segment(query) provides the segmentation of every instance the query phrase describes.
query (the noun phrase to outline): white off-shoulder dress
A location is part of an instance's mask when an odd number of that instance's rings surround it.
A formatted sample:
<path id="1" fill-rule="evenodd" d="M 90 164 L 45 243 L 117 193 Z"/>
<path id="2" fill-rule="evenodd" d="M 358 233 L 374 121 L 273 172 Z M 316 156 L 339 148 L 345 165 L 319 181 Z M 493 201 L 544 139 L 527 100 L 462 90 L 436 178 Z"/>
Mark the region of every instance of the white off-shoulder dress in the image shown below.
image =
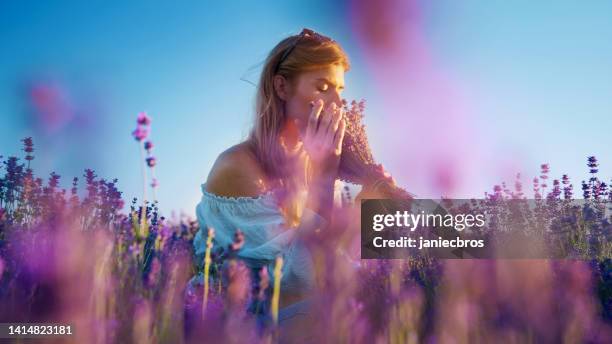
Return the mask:
<path id="1" fill-rule="evenodd" d="M 215 244 L 225 248 L 232 243 L 237 229 L 241 230 L 244 235 L 244 244 L 237 254 L 250 268 L 259 269 L 266 266 L 272 282 L 275 260 L 280 254 L 283 258 L 281 285 L 281 293 L 308 293 L 314 286 L 313 264 L 311 255 L 301 239 L 303 234 L 324 228 L 328 225 L 325 219 L 308 208 L 304 208 L 297 228 L 290 228 L 281 212 L 274 189 L 256 197 L 228 197 L 216 195 L 207 191 L 205 183 L 201 185 L 202 199 L 195 209 L 200 227 L 193 241 L 196 257 L 203 257 L 205 253 L 208 228 L 214 228 Z M 307 303 L 298 303 L 279 310 L 279 322 L 305 310 Z M 340 182 L 336 182 L 334 194 L 334 203 L 338 204 L 340 200 Z"/>

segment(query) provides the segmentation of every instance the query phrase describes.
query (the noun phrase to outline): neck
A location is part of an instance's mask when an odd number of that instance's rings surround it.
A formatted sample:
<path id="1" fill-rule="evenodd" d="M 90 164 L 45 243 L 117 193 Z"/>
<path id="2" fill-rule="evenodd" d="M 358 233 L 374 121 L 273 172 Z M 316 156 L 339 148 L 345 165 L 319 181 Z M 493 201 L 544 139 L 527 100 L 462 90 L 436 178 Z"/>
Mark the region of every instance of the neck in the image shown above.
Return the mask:
<path id="1" fill-rule="evenodd" d="M 301 139 L 300 134 L 299 128 L 294 119 L 290 119 L 286 121 L 281 130 L 279 139 L 284 150 L 287 155 L 292 157 L 300 155 L 303 147 L 303 143 Z"/>

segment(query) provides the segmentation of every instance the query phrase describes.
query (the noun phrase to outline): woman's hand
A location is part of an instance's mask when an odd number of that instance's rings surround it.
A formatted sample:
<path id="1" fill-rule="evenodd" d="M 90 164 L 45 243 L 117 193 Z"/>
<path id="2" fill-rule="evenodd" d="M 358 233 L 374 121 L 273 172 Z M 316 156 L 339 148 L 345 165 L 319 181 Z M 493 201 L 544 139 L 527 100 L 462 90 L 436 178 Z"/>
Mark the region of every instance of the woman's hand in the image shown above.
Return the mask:
<path id="1" fill-rule="evenodd" d="M 318 213 L 329 221 L 331 220 L 331 211 L 333 207 L 334 185 L 337 176 L 346 124 L 343 118 L 342 110 L 334 103 L 328 104 L 324 111 L 324 105 L 322 99 L 312 103 L 312 108 L 303 140 L 304 148 L 310 159 L 311 169 L 311 177 L 306 207 Z"/>
<path id="2" fill-rule="evenodd" d="M 343 115 L 342 109 L 338 107 L 333 102 L 324 107 L 324 102 L 320 99 L 312 103 L 312 108 L 303 140 L 305 149 L 310 158 L 314 182 L 327 182 L 335 180 L 338 173 L 339 164 L 346 124 Z"/>

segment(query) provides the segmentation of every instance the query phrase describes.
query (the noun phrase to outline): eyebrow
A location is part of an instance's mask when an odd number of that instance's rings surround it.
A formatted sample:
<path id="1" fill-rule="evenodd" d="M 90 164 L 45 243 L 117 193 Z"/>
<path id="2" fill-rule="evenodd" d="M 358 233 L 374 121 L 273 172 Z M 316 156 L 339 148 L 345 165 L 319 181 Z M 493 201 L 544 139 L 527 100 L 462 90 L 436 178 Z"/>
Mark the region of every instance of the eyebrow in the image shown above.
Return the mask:
<path id="1" fill-rule="evenodd" d="M 319 78 L 315 80 L 320 81 L 324 81 L 330 84 L 334 87 L 335 87 L 339 86 L 337 85 L 331 81 L 326 78 Z M 344 85 L 342 85 L 338 88 L 343 89 L 345 88 Z"/>

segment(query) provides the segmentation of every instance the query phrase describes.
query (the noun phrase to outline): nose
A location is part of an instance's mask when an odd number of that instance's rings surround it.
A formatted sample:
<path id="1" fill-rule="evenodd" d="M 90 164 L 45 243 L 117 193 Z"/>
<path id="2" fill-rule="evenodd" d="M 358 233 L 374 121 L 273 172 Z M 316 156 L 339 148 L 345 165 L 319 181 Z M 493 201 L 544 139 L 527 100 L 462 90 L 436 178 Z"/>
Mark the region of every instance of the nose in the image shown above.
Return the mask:
<path id="1" fill-rule="evenodd" d="M 333 102 L 337 105 L 335 106 L 341 107 L 342 105 L 342 99 L 339 92 L 338 91 L 334 91 L 333 93 L 332 91 L 330 102 Z"/>

